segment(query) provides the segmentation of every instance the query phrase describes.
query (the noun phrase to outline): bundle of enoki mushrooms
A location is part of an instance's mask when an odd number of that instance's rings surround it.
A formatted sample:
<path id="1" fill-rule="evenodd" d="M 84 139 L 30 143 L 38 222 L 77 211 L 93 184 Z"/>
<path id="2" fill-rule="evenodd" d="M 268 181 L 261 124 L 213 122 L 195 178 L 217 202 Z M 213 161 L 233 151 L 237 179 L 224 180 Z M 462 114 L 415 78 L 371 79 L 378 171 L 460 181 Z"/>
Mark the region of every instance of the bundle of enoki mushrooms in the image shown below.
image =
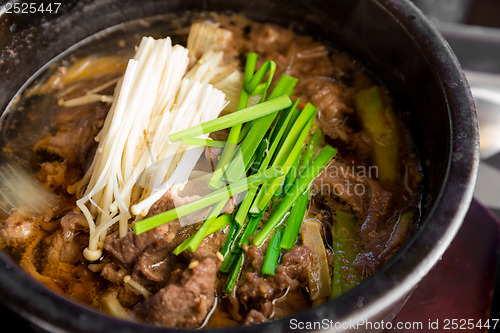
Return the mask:
<path id="1" fill-rule="evenodd" d="M 109 229 L 117 223 L 120 237 L 125 236 L 129 230 L 130 224 L 144 217 L 154 203 L 170 190 L 180 190 L 187 181 L 191 172 L 204 150 L 204 146 L 188 147 L 184 142 L 171 142 L 167 135 L 218 117 L 231 98 L 223 92 L 224 87 L 241 85 L 241 75 L 234 64 L 223 64 L 223 49 L 231 37 L 231 33 L 210 23 L 200 23 L 192 25 L 187 48 L 178 45 L 172 46 L 170 38 L 156 40 L 150 37 L 143 38 L 133 59 L 129 60 L 124 76 L 117 84 L 110 109 L 102 129 L 96 138 L 99 143 L 93 162 L 82 179 L 70 188 L 78 196 L 77 205 L 85 216 L 89 227 L 89 245 L 84 251 L 84 257 L 90 261 L 98 260 L 102 255 L 103 243 Z"/>

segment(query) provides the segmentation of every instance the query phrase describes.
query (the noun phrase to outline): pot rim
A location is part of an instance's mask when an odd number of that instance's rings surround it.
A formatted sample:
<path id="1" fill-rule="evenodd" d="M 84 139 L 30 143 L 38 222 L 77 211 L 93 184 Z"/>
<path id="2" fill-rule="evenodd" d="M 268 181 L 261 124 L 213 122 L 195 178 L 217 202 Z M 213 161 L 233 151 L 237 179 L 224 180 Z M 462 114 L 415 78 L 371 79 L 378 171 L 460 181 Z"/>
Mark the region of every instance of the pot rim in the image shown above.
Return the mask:
<path id="1" fill-rule="evenodd" d="M 354 322 L 375 317 L 381 309 L 385 309 L 411 292 L 440 259 L 456 235 L 462 224 L 473 197 L 479 163 L 479 134 L 477 117 L 474 101 L 467 80 L 458 60 L 445 39 L 437 30 L 429 19 L 411 2 L 392 0 L 384 0 L 379 3 L 386 8 L 402 25 L 410 36 L 417 41 L 430 63 L 446 97 L 451 132 L 450 138 L 450 149 L 447 157 L 448 161 L 444 184 L 428 215 L 417 232 L 391 260 L 371 277 L 376 280 L 380 275 L 388 275 L 395 265 L 401 265 L 403 261 L 410 262 L 418 261 L 418 265 L 410 265 L 407 269 L 411 268 L 405 278 L 397 282 L 398 288 L 392 288 L 386 293 L 379 292 L 380 296 L 377 301 L 370 304 L 350 319 Z M 435 245 L 430 247 L 425 255 L 419 257 L 417 253 L 408 254 L 409 248 L 425 245 L 418 241 L 424 237 L 424 234 L 435 233 L 431 239 L 435 240 Z M 439 221 L 451 221 L 448 225 L 438 233 L 427 224 L 428 220 Z M 361 292 L 353 293 L 352 297 Z M 446 210 L 440 209 L 446 205 Z"/>
<path id="2" fill-rule="evenodd" d="M 441 85 L 442 93 L 446 100 L 450 132 L 448 162 L 444 184 L 427 217 L 421 224 L 422 226 L 397 254 L 373 275 L 361 284 L 338 298 L 288 317 L 255 326 L 210 329 L 206 331 L 248 331 L 261 330 L 270 331 L 290 329 L 289 324 L 291 318 L 307 321 L 320 321 L 325 318 L 334 318 L 341 322 L 360 322 L 369 318 L 374 318 L 382 310 L 386 309 L 412 291 L 418 283 L 438 261 L 458 231 L 472 199 L 479 161 L 479 148 L 478 127 L 473 100 L 465 77 L 455 56 L 447 43 L 430 22 L 410 1 L 388 0 L 373 1 L 394 18 L 421 49 Z M 0 253 L 0 280 L 7 282 L 0 292 L 4 299 L 18 311 L 37 324 L 51 331 L 80 330 L 87 332 L 96 332 L 106 328 L 127 332 L 148 329 L 148 331 L 168 331 L 173 329 L 156 327 L 122 320 L 108 316 L 90 307 L 80 304 L 54 292 L 36 282 L 7 256 Z M 45 302 L 29 302 L 30 298 L 23 298 L 14 291 L 24 288 L 29 295 Z M 65 309 L 58 312 L 45 313 L 49 304 L 65 304 Z M 69 314 L 80 321 L 75 323 L 65 323 L 60 327 L 55 327 Z M 401 280 L 393 279 L 398 271 L 404 269 L 406 273 Z M 440 226 L 438 230 L 431 228 L 429 220 Z M 371 296 L 369 300 L 365 300 L 365 295 L 369 289 Z M 432 245 L 424 244 L 423 239 L 430 241 Z M 416 251 L 424 246 L 424 251 Z M 408 263 L 418 262 L 418 265 Z"/>

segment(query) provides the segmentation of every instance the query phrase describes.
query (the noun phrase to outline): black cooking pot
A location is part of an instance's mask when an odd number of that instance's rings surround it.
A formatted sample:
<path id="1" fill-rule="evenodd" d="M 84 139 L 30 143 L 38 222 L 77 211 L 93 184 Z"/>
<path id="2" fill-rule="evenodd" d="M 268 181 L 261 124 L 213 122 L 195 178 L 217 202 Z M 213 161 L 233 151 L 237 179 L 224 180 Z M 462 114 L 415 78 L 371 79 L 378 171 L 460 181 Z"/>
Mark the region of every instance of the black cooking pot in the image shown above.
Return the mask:
<path id="1" fill-rule="evenodd" d="M 295 27 L 303 32 L 331 42 L 345 50 L 357 59 L 388 87 L 401 109 L 406 111 L 404 118 L 413 136 L 422 164 L 425 177 L 420 228 L 402 250 L 371 277 L 354 289 L 334 300 L 295 315 L 295 323 L 314 322 L 330 319 L 345 326 L 364 319 L 374 320 L 391 319 L 399 310 L 407 296 L 439 259 L 457 232 L 471 200 L 478 161 L 478 130 L 474 106 L 466 80 L 455 57 L 447 44 L 421 13 L 409 1 L 387 0 L 273 0 L 176 0 L 154 1 L 87 0 L 83 1 L 68 1 L 55 13 L 19 14 L 0 14 L 0 110 L 4 110 L 11 99 L 31 76 L 46 63 L 70 46 L 95 33 L 111 26 L 135 19 L 169 13 L 180 13 L 186 11 L 223 11 L 242 12 L 253 19 L 281 24 L 295 23 Z M 36 324 L 51 331 L 92 332 L 145 332 L 168 331 L 168 329 L 146 326 L 113 318 L 63 297 L 46 288 L 25 273 L 4 254 L 0 254 L 0 295 L 2 302 Z M 272 322 L 238 329 L 274 332 L 293 329 L 291 317 Z"/>

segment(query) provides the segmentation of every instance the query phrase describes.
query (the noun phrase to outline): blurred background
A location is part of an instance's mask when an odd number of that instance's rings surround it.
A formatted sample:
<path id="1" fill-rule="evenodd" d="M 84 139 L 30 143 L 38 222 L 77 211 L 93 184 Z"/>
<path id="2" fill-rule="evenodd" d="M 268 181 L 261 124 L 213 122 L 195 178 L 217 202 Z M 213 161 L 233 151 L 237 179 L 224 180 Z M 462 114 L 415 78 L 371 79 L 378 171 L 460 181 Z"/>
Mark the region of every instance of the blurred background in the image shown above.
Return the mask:
<path id="1" fill-rule="evenodd" d="M 447 40 L 459 59 L 469 81 L 476 103 L 480 123 L 481 155 L 481 162 L 475 194 L 476 198 L 500 217 L 500 56 L 500 0 L 414 0 L 415 4 L 432 20 Z"/>

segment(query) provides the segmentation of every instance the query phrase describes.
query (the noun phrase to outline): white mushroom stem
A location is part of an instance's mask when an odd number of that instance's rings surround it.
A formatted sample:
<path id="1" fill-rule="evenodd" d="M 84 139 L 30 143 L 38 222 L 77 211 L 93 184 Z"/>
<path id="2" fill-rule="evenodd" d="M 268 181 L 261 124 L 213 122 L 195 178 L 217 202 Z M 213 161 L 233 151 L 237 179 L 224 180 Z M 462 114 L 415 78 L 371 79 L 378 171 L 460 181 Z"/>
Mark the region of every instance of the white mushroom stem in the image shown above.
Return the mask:
<path id="1" fill-rule="evenodd" d="M 176 190 L 186 183 L 191 172 L 203 152 L 203 147 L 190 148 L 182 142 L 173 143 L 167 138 L 169 134 L 216 118 L 226 105 L 225 94 L 208 83 L 215 78 L 219 81 L 234 72 L 234 68 L 219 67 L 223 56 L 222 52 L 207 51 L 196 65 L 186 74 L 189 61 L 189 51 L 180 45 L 172 46 L 170 38 L 155 40 L 150 37 L 143 37 L 134 58 L 130 60 L 123 78 L 118 82 L 109 112 L 102 128 L 96 139 L 98 146 L 93 162 L 82 179 L 68 189 L 81 197 L 76 203 L 88 221 L 90 234 L 88 247 L 84 252 L 84 257 L 91 262 L 100 258 L 104 241 L 109 229 L 117 223 L 120 238 L 128 234 L 130 220 L 135 215 L 145 215 L 153 204 L 174 185 Z M 91 99 L 95 95 L 88 95 L 81 98 Z M 140 202 L 133 204 L 137 197 L 141 198 Z"/>

